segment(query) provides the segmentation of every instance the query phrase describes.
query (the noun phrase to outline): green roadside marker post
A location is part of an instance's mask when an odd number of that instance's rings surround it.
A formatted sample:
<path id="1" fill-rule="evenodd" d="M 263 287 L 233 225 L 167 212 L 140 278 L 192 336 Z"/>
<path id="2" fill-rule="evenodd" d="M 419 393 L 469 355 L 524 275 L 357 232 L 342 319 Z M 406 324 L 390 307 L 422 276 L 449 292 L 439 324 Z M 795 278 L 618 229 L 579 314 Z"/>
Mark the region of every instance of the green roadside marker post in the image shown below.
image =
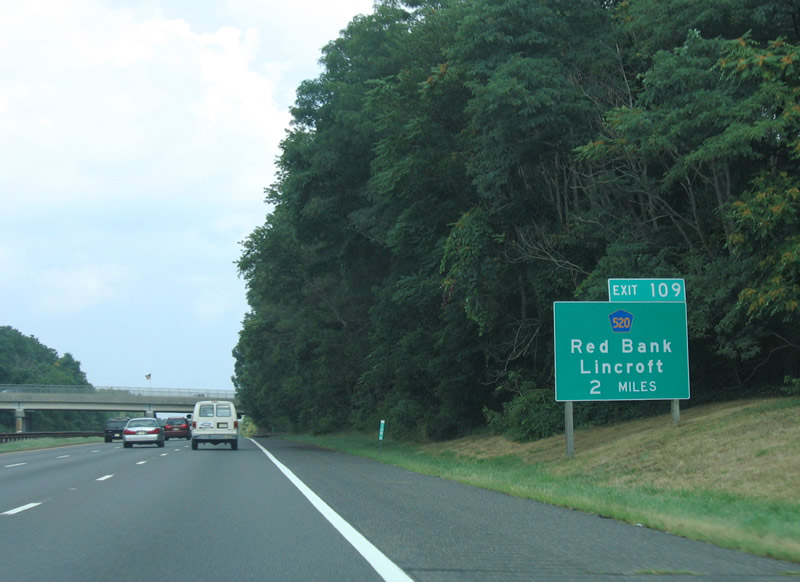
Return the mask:
<path id="1" fill-rule="evenodd" d="M 671 400 L 675 403 L 689 397 L 688 336 L 684 287 L 675 281 L 676 285 L 659 286 L 662 280 L 646 280 L 645 289 L 665 290 L 675 296 L 672 300 L 641 298 L 632 301 L 586 302 L 554 302 L 554 338 L 556 401 L 565 401 L 565 426 L 567 433 L 567 456 L 574 456 L 574 441 L 572 417 L 573 401 L 652 400 Z M 632 293 L 638 292 L 640 283 L 636 283 L 637 289 L 627 288 Z M 626 283 L 619 281 L 617 289 Z"/>
<path id="2" fill-rule="evenodd" d="M 382 450 L 382 443 L 384 438 L 385 420 L 382 419 L 380 422 L 379 433 L 379 450 Z"/>

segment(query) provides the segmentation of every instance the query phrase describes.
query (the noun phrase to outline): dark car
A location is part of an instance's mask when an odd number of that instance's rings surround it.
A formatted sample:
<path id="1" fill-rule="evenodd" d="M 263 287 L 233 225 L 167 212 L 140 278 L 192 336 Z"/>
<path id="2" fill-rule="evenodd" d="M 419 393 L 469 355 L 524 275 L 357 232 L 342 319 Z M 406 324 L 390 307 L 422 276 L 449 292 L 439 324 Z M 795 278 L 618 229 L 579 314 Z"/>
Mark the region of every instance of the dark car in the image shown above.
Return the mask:
<path id="1" fill-rule="evenodd" d="M 106 443 L 111 442 L 115 439 L 123 439 L 123 431 L 127 423 L 130 419 L 126 417 L 124 418 L 112 418 L 107 421 L 104 431 L 104 439 Z"/>
<path id="2" fill-rule="evenodd" d="M 184 417 L 172 417 L 167 419 L 164 425 L 165 435 L 165 439 L 168 440 L 171 438 L 178 438 L 191 439 L 191 426 L 189 420 Z"/>

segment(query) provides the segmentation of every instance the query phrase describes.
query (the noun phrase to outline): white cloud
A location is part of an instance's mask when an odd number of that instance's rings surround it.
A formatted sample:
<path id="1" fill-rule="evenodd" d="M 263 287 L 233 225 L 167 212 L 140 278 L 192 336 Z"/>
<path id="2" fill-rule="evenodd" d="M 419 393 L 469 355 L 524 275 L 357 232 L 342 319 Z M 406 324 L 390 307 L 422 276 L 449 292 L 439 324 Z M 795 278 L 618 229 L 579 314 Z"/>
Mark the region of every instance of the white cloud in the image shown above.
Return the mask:
<path id="1" fill-rule="evenodd" d="M 125 289 L 130 288 L 136 277 L 127 268 L 111 265 L 98 265 L 87 264 L 74 268 L 53 268 L 40 272 L 36 277 L 33 287 L 33 302 L 39 310 L 57 313 L 78 312 L 102 302 L 119 301 L 127 296 Z"/>
<path id="2" fill-rule="evenodd" d="M 255 55 L 260 46 L 259 32 L 225 25 L 213 33 L 196 33 L 183 20 L 135 20 L 126 12 L 117 12 L 83 1 L 79 10 L 29 11 L 26 16 L 37 20 L 18 23 L 22 28 L 39 32 L 18 42 L 29 49 L 22 52 L 30 66 L 24 68 L 0 66 L 0 71 L 11 75 L 0 83 L 0 123 L 5 130 L 4 157 L 12 162 L 0 171 L 10 183 L 24 185 L 27 196 L 53 202 L 68 196 L 70 203 L 76 203 L 76 195 L 100 204 L 112 194 L 95 179 L 105 171 L 96 164 L 120 165 L 128 161 L 141 162 L 132 181 L 147 183 L 149 188 L 115 189 L 112 196 L 162 197 L 159 187 L 162 165 L 169 165 L 168 171 L 190 166 L 201 178 L 225 172 L 224 165 L 237 155 L 262 161 L 261 178 L 273 178 L 269 167 L 288 121 L 288 113 L 274 102 L 275 83 L 255 66 Z M 170 190 L 170 196 L 194 197 L 195 193 Z M 119 167 L 111 168 L 119 178 Z"/>
<path id="3" fill-rule="evenodd" d="M 80 361 L 90 380 L 100 385 L 135 386 L 148 370 L 158 373 L 158 385 L 229 387 L 233 363 L 231 354 L 246 306 L 244 284 L 237 276 L 235 264 L 242 250 L 238 243 L 263 222 L 268 211 L 262 190 L 275 180 L 275 159 L 290 119 L 288 110 L 300 81 L 317 76 L 320 48 L 335 38 L 355 14 L 371 12 L 372 0 L 237 0 L 206 2 L 191 0 L 27 0 L 20 2 L 0 1 L 0 253 L 0 325 L 11 325 L 60 352 L 70 351 Z"/>

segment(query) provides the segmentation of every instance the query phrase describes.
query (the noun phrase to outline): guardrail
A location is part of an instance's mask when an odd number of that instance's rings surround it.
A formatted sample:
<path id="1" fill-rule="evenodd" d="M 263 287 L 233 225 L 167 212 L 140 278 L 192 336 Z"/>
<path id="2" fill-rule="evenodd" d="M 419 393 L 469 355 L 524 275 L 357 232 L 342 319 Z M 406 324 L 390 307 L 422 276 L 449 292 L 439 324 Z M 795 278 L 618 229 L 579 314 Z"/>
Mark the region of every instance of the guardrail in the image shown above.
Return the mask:
<path id="1" fill-rule="evenodd" d="M 0 433 L 0 443 L 12 442 L 14 441 L 43 438 L 62 438 L 85 437 L 104 437 L 104 431 L 65 431 L 63 432 L 30 432 L 8 433 Z"/>
<path id="2" fill-rule="evenodd" d="M 16 393 L 69 394 L 90 394 L 107 392 L 145 396 L 170 396 L 194 398 L 222 399 L 233 400 L 236 396 L 235 391 L 203 388 L 163 388 L 141 387 L 100 386 L 84 385 L 38 385 L 0 384 L 0 394 L 11 397 Z"/>

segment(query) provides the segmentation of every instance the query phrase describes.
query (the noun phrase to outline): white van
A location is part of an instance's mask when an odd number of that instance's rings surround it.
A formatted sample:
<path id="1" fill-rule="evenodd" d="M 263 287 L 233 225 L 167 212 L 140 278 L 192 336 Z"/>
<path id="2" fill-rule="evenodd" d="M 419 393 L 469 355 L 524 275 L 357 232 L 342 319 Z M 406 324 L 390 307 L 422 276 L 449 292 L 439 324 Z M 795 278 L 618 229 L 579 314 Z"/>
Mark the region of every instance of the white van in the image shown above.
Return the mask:
<path id="1" fill-rule="evenodd" d="M 223 443 L 230 444 L 232 450 L 238 450 L 238 418 L 235 404 L 230 401 L 205 400 L 196 402 L 191 419 L 191 448 L 196 451 L 200 443 L 218 444 Z"/>

